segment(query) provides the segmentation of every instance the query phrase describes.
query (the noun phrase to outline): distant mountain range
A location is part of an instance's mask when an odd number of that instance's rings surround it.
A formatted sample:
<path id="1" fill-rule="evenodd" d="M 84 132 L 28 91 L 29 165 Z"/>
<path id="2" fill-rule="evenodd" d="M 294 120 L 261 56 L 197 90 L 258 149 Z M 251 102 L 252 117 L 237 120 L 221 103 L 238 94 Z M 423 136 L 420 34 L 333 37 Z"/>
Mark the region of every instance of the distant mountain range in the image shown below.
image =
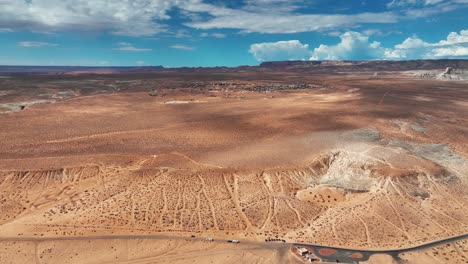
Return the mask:
<path id="1" fill-rule="evenodd" d="M 270 69 L 286 69 L 290 70 L 297 69 L 313 69 L 322 68 L 330 70 L 341 70 L 345 71 L 349 70 L 366 71 L 396 71 L 419 70 L 426 70 L 441 69 L 449 67 L 456 68 L 468 68 L 468 60 L 463 60 L 457 59 L 455 60 L 445 59 L 439 60 L 420 60 L 398 61 L 391 61 L 387 60 L 377 61 L 288 61 L 266 62 L 263 63 L 258 67 Z"/>
<path id="2" fill-rule="evenodd" d="M 163 69 L 163 66 L 152 66 L 130 67 L 102 67 L 94 66 L 96 67 L 80 66 L 0 66 L 0 74 L 4 75 L 19 74 L 47 74 L 51 75 L 70 74 L 90 73 L 103 74 L 107 73 L 108 74 L 114 73 L 151 72 Z"/>
<path id="3" fill-rule="evenodd" d="M 221 67 L 195 67 L 165 68 L 161 66 L 125 67 L 94 67 L 72 66 L 0 66 L 0 75 L 22 75 L 35 74 L 56 75 L 103 74 L 130 73 L 172 72 L 198 73 L 199 72 L 225 72 L 248 71 L 302 71 L 325 72 L 343 72 L 362 71 L 366 72 L 377 71 L 398 71 L 443 69 L 448 67 L 464 69 L 468 69 L 468 60 L 452 59 L 443 59 L 439 60 L 422 60 L 400 61 L 282 61 L 264 62 L 257 66 Z"/>

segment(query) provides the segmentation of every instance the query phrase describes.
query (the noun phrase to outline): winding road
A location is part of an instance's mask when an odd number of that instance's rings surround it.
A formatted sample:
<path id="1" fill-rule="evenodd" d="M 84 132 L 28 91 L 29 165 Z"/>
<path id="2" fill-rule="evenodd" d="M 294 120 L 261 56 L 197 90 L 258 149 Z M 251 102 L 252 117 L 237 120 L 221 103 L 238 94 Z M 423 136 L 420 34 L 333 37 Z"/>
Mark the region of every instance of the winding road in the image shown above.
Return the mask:
<path id="1" fill-rule="evenodd" d="M 468 234 L 460 235 L 451 237 L 426 243 L 411 247 L 397 249 L 379 250 L 352 249 L 336 247 L 331 247 L 318 245 L 297 243 L 293 243 L 294 246 L 300 247 L 304 247 L 312 250 L 312 251 L 316 256 L 325 261 L 337 262 L 344 263 L 357 263 L 361 261 L 365 261 L 369 260 L 370 256 L 377 254 L 383 254 L 390 255 L 398 260 L 400 254 L 407 252 L 416 251 L 430 248 L 454 242 L 461 240 L 468 239 Z"/>

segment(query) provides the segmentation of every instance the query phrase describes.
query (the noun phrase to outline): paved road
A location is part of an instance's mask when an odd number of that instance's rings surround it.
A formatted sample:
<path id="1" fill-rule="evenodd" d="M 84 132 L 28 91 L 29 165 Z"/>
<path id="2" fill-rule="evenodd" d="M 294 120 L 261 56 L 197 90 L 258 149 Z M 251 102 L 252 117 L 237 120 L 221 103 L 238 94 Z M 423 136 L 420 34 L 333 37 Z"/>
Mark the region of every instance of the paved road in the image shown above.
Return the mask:
<path id="1" fill-rule="evenodd" d="M 385 254 L 390 255 L 396 258 L 402 253 L 413 251 L 421 250 L 461 240 L 468 239 L 468 234 L 465 234 L 426 243 L 416 246 L 398 249 L 380 250 L 373 250 L 353 249 L 310 244 L 298 243 L 262 242 L 243 240 L 240 243 L 259 247 L 275 249 L 293 246 L 302 247 L 306 247 L 313 250 L 314 254 L 323 260 L 326 261 L 345 263 L 356 263 L 368 260 L 371 255 L 378 254 Z M 189 237 L 162 235 L 106 235 L 104 236 L 79 236 L 49 237 L 0 237 L 0 242 L 5 241 L 35 241 L 39 242 L 44 241 L 54 241 L 77 240 L 85 241 L 92 240 L 137 239 L 146 240 L 144 239 L 167 240 L 181 240 L 206 241 L 206 238 L 200 237 Z M 213 243 L 226 243 L 228 239 L 215 239 Z"/>
<path id="2" fill-rule="evenodd" d="M 367 261 L 372 255 L 377 254 L 385 254 L 390 255 L 399 260 L 399 255 L 402 253 L 421 250 L 431 248 L 442 245 L 461 240 L 468 239 L 468 234 L 459 235 L 440 240 L 434 241 L 411 247 L 397 249 L 381 250 L 369 250 L 353 249 L 334 247 L 323 246 L 319 245 L 296 243 L 292 244 L 295 246 L 300 246 L 312 249 L 313 253 L 320 258 L 325 261 L 335 262 L 338 261 L 341 263 L 357 263 L 361 261 Z"/>

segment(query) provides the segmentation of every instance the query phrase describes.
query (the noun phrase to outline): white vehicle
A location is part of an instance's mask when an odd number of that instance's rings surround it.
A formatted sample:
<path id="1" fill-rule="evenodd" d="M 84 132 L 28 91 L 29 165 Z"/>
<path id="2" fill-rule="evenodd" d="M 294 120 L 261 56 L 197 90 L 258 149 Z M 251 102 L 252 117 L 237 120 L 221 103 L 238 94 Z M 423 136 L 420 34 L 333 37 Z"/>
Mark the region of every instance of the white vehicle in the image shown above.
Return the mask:
<path id="1" fill-rule="evenodd" d="M 235 243 L 236 244 L 241 242 L 238 240 L 228 240 L 229 243 Z"/>
<path id="2" fill-rule="evenodd" d="M 206 240 L 211 242 L 215 240 L 212 238 L 206 238 Z"/>

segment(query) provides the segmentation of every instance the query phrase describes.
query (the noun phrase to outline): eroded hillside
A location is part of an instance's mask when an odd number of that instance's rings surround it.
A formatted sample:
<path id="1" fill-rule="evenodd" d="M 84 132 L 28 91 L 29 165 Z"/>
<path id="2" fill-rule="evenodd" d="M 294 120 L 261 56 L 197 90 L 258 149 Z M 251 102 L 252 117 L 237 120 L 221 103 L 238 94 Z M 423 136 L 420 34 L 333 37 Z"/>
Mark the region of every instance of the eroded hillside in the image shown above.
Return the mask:
<path id="1" fill-rule="evenodd" d="M 188 80 L 165 80 L 173 87 L 147 93 L 153 81 L 144 79 L 144 89 L 136 85 L 104 94 L 75 92 L 72 98 L 62 98 L 54 103 L 32 105 L 23 110 L 0 115 L 0 212 L 0 237 L 43 237 L 150 234 L 190 235 L 244 239 L 262 241 L 269 238 L 352 248 L 381 249 L 406 247 L 453 236 L 468 233 L 467 191 L 467 90 L 463 83 L 418 81 L 397 74 L 369 75 L 302 76 L 301 83 L 311 83 L 306 90 L 283 84 L 298 76 L 285 74 L 284 83 L 273 85 L 241 79 L 211 85 L 209 89 L 200 84 L 177 88 Z M 98 83 L 113 83 L 107 79 Z M 268 87 L 255 90 L 248 87 Z"/>

